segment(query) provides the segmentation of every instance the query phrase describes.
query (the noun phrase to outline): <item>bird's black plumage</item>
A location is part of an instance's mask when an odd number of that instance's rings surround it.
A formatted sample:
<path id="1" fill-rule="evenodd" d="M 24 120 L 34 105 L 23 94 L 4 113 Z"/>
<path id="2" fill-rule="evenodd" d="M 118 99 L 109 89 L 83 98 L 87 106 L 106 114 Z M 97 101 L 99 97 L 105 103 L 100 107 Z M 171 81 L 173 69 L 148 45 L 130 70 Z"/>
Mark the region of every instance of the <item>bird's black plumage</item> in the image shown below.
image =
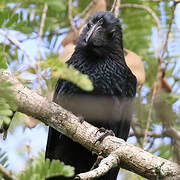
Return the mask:
<path id="1" fill-rule="evenodd" d="M 83 116 L 85 120 L 98 127 L 103 127 L 107 129 L 113 130 L 116 136 L 127 140 L 130 127 L 130 123 L 132 114 L 132 109 L 133 99 L 136 93 L 136 78 L 127 66 L 125 62 L 123 51 L 122 36 L 121 26 L 118 18 L 115 18 L 113 14 L 109 12 L 98 12 L 91 18 L 81 34 L 78 41 L 74 52 L 67 64 L 72 65 L 81 72 L 88 75 L 93 83 L 94 89 L 92 92 L 85 92 L 75 85 L 65 80 L 59 79 L 56 85 L 54 96 L 54 101 L 79 116 Z M 92 153 L 80 145 L 50 127 L 46 151 L 46 158 L 53 159 L 59 159 L 64 162 L 75 167 L 76 174 L 82 172 L 89 171 L 96 159 L 96 157 L 92 155 Z M 118 168 L 114 168 L 108 173 L 99 179 L 108 180 L 115 180 L 118 173 Z M 58 177 L 59 180 L 66 179 L 62 177 Z"/>

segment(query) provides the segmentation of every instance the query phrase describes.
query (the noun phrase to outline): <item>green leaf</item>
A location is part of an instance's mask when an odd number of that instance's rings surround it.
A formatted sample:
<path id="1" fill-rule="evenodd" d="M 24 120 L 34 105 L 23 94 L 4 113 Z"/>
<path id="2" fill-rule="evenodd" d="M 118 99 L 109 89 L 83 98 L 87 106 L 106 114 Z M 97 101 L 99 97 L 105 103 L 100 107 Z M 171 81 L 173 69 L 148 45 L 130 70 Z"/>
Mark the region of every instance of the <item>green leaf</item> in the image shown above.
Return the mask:
<path id="1" fill-rule="evenodd" d="M 16 104 L 15 96 L 14 96 L 13 92 L 10 87 L 11 87 L 11 83 L 7 82 L 0 82 L 0 104 L 1 106 L 0 109 L 3 110 L 1 109 L 2 107 L 2 103 L 3 104 L 7 103 L 10 107 L 9 108 L 14 111 L 15 111 L 17 107 Z M 6 104 L 5 106 L 7 106 Z"/>
<path id="2" fill-rule="evenodd" d="M 2 164 L 6 169 L 8 166 L 8 158 L 6 154 L 6 152 L 2 151 L 1 147 L 0 149 L 0 164 Z"/>
<path id="3" fill-rule="evenodd" d="M 81 73 L 72 66 L 69 66 L 65 63 L 61 61 L 57 58 L 51 58 L 41 63 L 41 66 L 45 68 L 51 67 L 51 72 L 53 77 L 57 78 L 61 78 L 62 79 L 67 80 L 75 84 L 82 89 L 86 91 L 92 91 L 93 89 L 93 85 L 91 81 L 87 75 Z"/>
<path id="4" fill-rule="evenodd" d="M 5 123 L 7 125 L 9 125 L 11 121 L 11 119 L 9 117 L 5 116 L 0 116 L 0 120 L 2 120 L 4 124 Z"/>
<path id="5" fill-rule="evenodd" d="M 4 110 L 6 109 L 2 110 L 1 108 L 0 113 L 0 115 L 3 116 L 12 116 L 13 114 L 14 113 L 10 110 L 8 109 Z"/>
<path id="6" fill-rule="evenodd" d="M 54 160 L 50 162 L 49 158 L 48 160 L 47 158 L 45 161 L 44 152 L 40 152 L 38 157 L 34 158 L 32 165 L 29 168 L 29 166 L 22 172 L 17 175 L 19 180 L 27 180 L 25 179 L 31 180 L 35 180 L 35 179 L 39 180 L 43 180 L 46 178 L 54 177 L 55 176 L 59 176 L 72 177 L 74 174 L 74 168 L 70 166 L 66 165 L 63 164 L 65 163 L 58 161 L 60 160 Z"/>
<path id="7" fill-rule="evenodd" d="M 18 19 L 18 14 L 15 14 L 12 18 L 11 16 L 7 24 L 6 23 L 6 27 L 8 27 L 8 28 L 12 26 L 13 24 L 17 23 Z"/>
<path id="8" fill-rule="evenodd" d="M 3 24 L 5 19 L 4 20 L 4 16 L 3 12 L 0 12 L 0 26 L 1 28 Z"/>
<path id="9" fill-rule="evenodd" d="M 170 93 L 172 94 L 168 94 L 167 98 L 168 102 L 171 102 L 169 103 L 173 104 L 180 99 L 180 95 L 178 94 Z"/>
<path id="10" fill-rule="evenodd" d="M 7 61 L 5 56 L 1 54 L 0 55 L 0 69 L 7 69 Z"/>

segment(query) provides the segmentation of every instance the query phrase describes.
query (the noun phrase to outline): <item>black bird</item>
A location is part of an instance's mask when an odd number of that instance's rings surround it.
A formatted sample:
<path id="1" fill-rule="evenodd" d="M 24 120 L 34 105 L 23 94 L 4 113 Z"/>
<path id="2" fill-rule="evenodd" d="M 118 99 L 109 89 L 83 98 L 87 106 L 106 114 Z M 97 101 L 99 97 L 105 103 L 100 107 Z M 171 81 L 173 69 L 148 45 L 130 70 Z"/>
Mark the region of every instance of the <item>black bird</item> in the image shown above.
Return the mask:
<path id="1" fill-rule="evenodd" d="M 59 79 L 56 85 L 53 101 L 76 114 L 79 116 L 83 116 L 85 121 L 87 121 L 100 128 L 102 127 L 109 130 L 112 130 L 117 137 L 127 140 L 130 127 L 130 123 L 132 116 L 132 106 L 136 91 L 136 78 L 126 64 L 124 58 L 121 27 L 119 19 L 109 12 L 97 12 L 91 18 L 78 39 L 74 53 L 67 63 L 69 65 L 73 65 L 76 69 L 85 74 L 87 74 L 93 83 L 94 89 L 93 91 L 89 92 L 84 91 L 72 83 L 65 80 Z M 97 157 L 85 148 L 70 139 L 69 138 L 50 127 L 46 151 L 46 158 L 53 159 L 58 159 L 62 161 L 66 164 L 74 166 L 76 174 L 89 171 L 93 165 Z M 119 170 L 119 166 L 111 170 L 104 176 L 98 179 L 107 180 L 115 180 Z M 67 179 L 64 177 L 59 177 L 57 178 L 51 178 L 56 180 Z"/>

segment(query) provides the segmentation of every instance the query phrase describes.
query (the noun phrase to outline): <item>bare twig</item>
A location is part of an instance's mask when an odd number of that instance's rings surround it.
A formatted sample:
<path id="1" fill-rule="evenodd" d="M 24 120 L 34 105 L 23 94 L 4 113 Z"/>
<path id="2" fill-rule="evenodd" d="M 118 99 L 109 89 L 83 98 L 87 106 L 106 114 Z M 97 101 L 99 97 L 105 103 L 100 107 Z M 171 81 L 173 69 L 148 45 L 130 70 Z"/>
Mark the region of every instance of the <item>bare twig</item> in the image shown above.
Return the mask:
<path id="1" fill-rule="evenodd" d="M 42 15 L 40 27 L 38 39 L 38 43 L 37 47 L 38 51 L 37 55 L 37 59 L 40 60 L 41 56 L 41 54 L 40 50 L 43 34 L 43 32 L 45 24 L 46 16 L 48 8 L 48 6 L 45 2 Z"/>
<path id="2" fill-rule="evenodd" d="M 113 5 L 112 3 L 112 7 L 110 11 L 111 12 L 113 12 L 115 8 L 117 0 L 114 0 Z"/>
<path id="3" fill-rule="evenodd" d="M 42 38 L 46 37 L 50 37 L 54 35 L 59 36 L 60 36 L 69 32 L 69 30 L 66 30 L 62 32 L 57 32 L 55 31 L 48 34 L 44 34 L 43 33 Z M 21 43 L 25 41 L 36 39 L 40 38 L 39 37 L 38 33 L 37 35 L 32 37 L 28 36 L 24 38 L 19 40 L 20 43 L 21 41 Z"/>
<path id="4" fill-rule="evenodd" d="M 14 44 L 22 51 L 32 64 L 36 63 L 35 62 L 35 59 L 34 61 L 25 49 L 23 45 L 21 44 L 23 43 L 21 43 L 15 38 L 9 34 L 5 31 L 1 29 L 0 30 L 0 34 L 7 38 L 9 40 Z"/>
<path id="5" fill-rule="evenodd" d="M 110 170 L 117 165 L 120 161 L 116 154 L 117 153 L 113 153 L 111 154 L 102 160 L 97 168 L 92 170 L 88 172 L 82 173 L 77 175 L 77 178 L 81 180 L 90 179 L 97 178 L 104 175 Z"/>
<path id="6" fill-rule="evenodd" d="M 172 28 L 173 21 L 175 16 L 175 11 L 177 3 L 174 2 L 174 4 L 172 8 L 172 13 L 169 25 L 167 35 L 166 33 L 166 38 L 164 44 L 162 48 L 161 58 L 159 59 L 160 61 L 160 63 L 162 63 L 164 55 L 167 50 L 168 40 L 169 42 L 169 36 L 171 32 Z"/>
<path id="7" fill-rule="evenodd" d="M 164 134 L 169 136 L 174 139 L 180 140 L 180 132 L 173 127 L 167 127 L 165 131 L 164 130 Z"/>
<path id="8" fill-rule="evenodd" d="M 94 1 L 91 1 L 87 7 L 82 11 L 84 12 L 81 12 L 78 16 L 79 20 L 81 18 L 88 13 L 88 12 L 94 5 Z"/>
<path id="9" fill-rule="evenodd" d="M 37 51 L 38 49 L 37 54 L 37 73 L 39 86 L 41 85 L 40 82 L 42 80 L 41 71 L 41 65 L 40 67 L 41 59 L 41 53 L 40 48 L 41 50 L 41 44 L 43 35 L 43 31 L 45 24 L 46 16 L 48 8 L 47 2 L 46 4 L 45 2 L 42 15 L 40 27 L 38 40 L 37 47 Z"/>
<path id="10" fill-rule="evenodd" d="M 68 14 L 71 26 L 73 30 L 76 34 L 76 36 L 78 32 L 76 27 L 73 22 L 72 11 L 72 0 L 67 1 L 69 2 L 68 5 L 69 6 L 68 9 Z"/>
<path id="11" fill-rule="evenodd" d="M 173 127 L 169 127 L 171 128 L 164 129 L 162 133 L 157 133 L 149 131 L 147 132 L 147 136 L 155 138 L 157 138 L 170 137 L 174 139 L 179 139 L 180 141 L 180 132 L 174 128 Z M 129 136 L 129 137 L 136 136 L 137 138 L 144 137 L 144 133 L 146 132 L 143 131 L 139 132 L 139 131 L 137 132 L 136 130 L 136 133 L 131 133 Z"/>
<path id="12" fill-rule="evenodd" d="M 155 82 L 155 87 L 154 87 L 152 96 L 150 105 L 149 109 L 147 122 L 144 134 L 144 137 L 142 146 L 144 149 L 147 142 L 147 138 L 148 134 L 147 136 L 149 128 L 152 121 L 151 116 L 152 116 L 153 106 L 156 95 L 157 90 L 157 86 Z"/>
<path id="13" fill-rule="evenodd" d="M 120 0 L 117 0 L 114 12 L 115 17 L 118 17 L 119 13 L 120 4 Z"/>
<path id="14" fill-rule="evenodd" d="M 92 11 L 90 9 L 86 14 L 86 16 L 84 17 L 79 29 L 81 29 L 86 23 L 90 17 L 92 13 Z"/>
<path id="15" fill-rule="evenodd" d="M 17 180 L 16 177 L 13 176 L 12 173 L 5 168 L 0 164 L 0 173 L 5 180 Z"/>

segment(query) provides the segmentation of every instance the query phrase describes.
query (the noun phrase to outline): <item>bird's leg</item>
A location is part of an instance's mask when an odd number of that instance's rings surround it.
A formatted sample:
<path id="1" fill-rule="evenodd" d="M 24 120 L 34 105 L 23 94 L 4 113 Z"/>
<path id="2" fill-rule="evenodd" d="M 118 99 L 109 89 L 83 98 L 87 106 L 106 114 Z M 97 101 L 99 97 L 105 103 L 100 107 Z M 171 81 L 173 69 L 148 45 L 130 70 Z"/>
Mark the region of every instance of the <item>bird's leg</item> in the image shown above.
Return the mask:
<path id="1" fill-rule="evenodd" d="M 95 145 L 99 140 L 100 144 L 104 139 L 104 138 L 108 136 L 108 135 L 115 136 L 114 132 L 112 130 L 108 130 L 102 127 L 101 128 L 100 127 L 96 133 L 99 132 L 104 132 L 104 134 L 99 137 L 95 142 Z"/>

